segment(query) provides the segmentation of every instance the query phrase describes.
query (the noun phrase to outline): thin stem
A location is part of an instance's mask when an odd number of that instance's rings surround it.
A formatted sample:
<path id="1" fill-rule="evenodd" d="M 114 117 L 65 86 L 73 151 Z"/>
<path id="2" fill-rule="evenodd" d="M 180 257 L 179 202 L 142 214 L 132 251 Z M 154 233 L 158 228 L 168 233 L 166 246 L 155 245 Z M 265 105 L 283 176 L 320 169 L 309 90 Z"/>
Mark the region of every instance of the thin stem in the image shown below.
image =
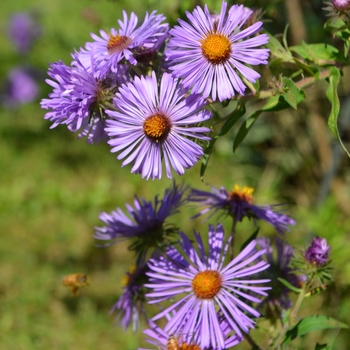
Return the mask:
<path id="1" fill-rule="evenodd" d="M 234 246 L 235 236 L 236 226 L 237 220 L 236 222 L 236 217 L 234 214 L 232 217 L 233 219 L 231 231 L 231 240 L 230 253 L 230 257 L 232 261 L 234 257 Z"/>
<path id="2" fill-rule="evenodd" d="M 246 333 L 248 334 L 245 334 L 245 337 L 246 339 L 252 347 L 253 350 L 260 350 L 262 349 L 258 346 L 250 335 L 251 334 Z"/>
<path id="3" fill-rule="evenodd" d="M 286 333 L 295 322 L 297 317 L 297 314 L 299 310 L 306 293 L 304 289 L 302 289 L 294 306 L 288 318 L 288 319 L 285 323 L 277 339 L 273 342 L 272 349 L 276 349 L 281 343 Z"/>

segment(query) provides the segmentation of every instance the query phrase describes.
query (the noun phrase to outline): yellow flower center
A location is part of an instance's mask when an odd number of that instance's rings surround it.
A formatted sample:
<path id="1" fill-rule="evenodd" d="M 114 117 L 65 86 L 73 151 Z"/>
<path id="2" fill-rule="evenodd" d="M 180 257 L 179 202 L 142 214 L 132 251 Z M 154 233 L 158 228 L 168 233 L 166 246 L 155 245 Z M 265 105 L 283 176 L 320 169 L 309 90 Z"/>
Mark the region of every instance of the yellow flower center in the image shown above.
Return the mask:
<path id="1" fill-rule="evenodd" d="M 222 284 L 222 279 L 220 274 L 216 271 L 211 270 L 207 270 L 198 273 L 194 278 L 192 282 L 192 288 L 196 296 L 200 299 L 213 299 L 217 295 L 221 288 Z"/>
<path id="2" fill-rule="evenodd" d="M 181 350 L 201 350 L 201 349 L 198 345 L 192 344 L 183 343 L 181 347 Z"/>
<path id="3" fill-rule="evenodd" d="M 121 283 L 122 287 L 127 287 L 129 284 L 131 275 L 133 275 L 134 274 L 136 270 L 136 266 L 131 266 L 128 273 L 124 274 L 124 277 L 123 275 Z"/>
<path id="4" fill-rule="evenodd" d="M 169 118 L 164 115 L 160 114 L 156 114 L 149 117 L 145 120 L 143 125 L 143 129 L 145 133 L 149 138 L 153 139 L 157 142 L 162 139 L 166 137 L 169 133 L 171 129 L 171 123 L 169 119 Z"/>
<path id="5" fill-rule="evenodd" d="M 107 46 L 108 53 L 111 54 L 118 52 L 120 52 L 125 49 L 131 44 L 132 40 L 131 38 L 125 36 L 115 35 L 110 34 L 109 36 L 109 40 Z"/>
<path id="6" fill-rule="evenodd" d="M 230 192 L 229 193 L 228 199 L 233 200 L 238 200 L 243 201 L 247 203 L 251 204 L 254 202 L 254 198 L 252 195 L 253 191 L 254 193 L 254 188 L 253 188 L 246 186 L 245 186 L 242 188 L 239 186 L 235 184 L 234 186 L 234 190 Z"/>
<path id="7" fill-rule="evenodd" d="M 208 35 L 205 39 L 201 41 L 201 47 L 203 55 L 206 57 L 208 61 L 215 65 L 218 64 L 225 63 L 229 59 L 231 51 L 231 44 L 229 40 L 226 36 L 221 34 L 214 33 Z"/>

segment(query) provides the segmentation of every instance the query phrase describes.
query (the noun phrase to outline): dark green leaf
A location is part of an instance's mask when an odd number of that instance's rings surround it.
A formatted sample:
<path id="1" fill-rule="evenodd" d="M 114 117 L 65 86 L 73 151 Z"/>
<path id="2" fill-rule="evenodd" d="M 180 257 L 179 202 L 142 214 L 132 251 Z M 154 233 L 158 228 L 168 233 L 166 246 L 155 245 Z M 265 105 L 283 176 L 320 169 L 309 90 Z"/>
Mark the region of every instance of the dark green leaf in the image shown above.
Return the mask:
<path id="1" fill-rule="evenodd" d="M 289 289 L 297 293 L 300 293 L 301 291 L 301 289 L 297 288 L 289 283 L 289 282 L 284 279 L 280 278 L 278 278 L 279 283 L 280 282 Z"/>
<path id="2" fill-rule="evenodd" d="M 240 252 L 247 246 L 255 239 L 256 239 L 257 236 L 260 228 L 259 227 L 254 230 L 254 231 L 243 244 L 241 247 Z"/>
<path id="3" fill-rule="evenodd" d="M 242 101 L 238 101 L 237 107 L 236 108 L 231 114 L 226 117 L 227 118 L 221 129 L 218 134 L 219 138 L 220 137 L 226 134 L 240 118 L 244 115 L 246 111 L 244 103 Z"/>
<path id="4" fill-rule="evenodd" d="M 339 83 L 340 77 L 340 70 L 335 67 L 331 67 L 330 70 L 331 74 L 329 78 L 329 85 L 326 92 L 326 96 L 332 105 L 331 112 L 328 121 L 328 125 L 333 133 L 337 138 L 345 152 L 350 158 L 350 155 L 348 151 L 345 147 L 340 137 L 340 136 L 337 124 L 338 117 L 340 109 L 340 102 L 338 97 L 337 88 Z"/>
<path id="5" fill-rule="evenodd" d="M 233 148 L 234 153 L 238 147 L 245 138 L 249 131 L 251 129 L 255 122 L 263 111 L 264 110 L 258 110 L 246 119 L 241 126 L 234 141 Z"/>
<path id="6" fill-rule="evenodd" d="M 218 136 L 216 136 L 212 138 L 212 139 L 204 150 L 204 154 L 202 157 L 202 161 L 200 171 L 200 176 L 202 182 L 203 180 L 205 171 L 209 162 L 210 157 L 213 147 L 215 143 L 218 138 Z"/>
<path id="7" fill-rule="evenodd" d="M 282 344 L 286 345 L 296 338 L 306 334 L 313 331 L 326 329 L 343 328 L 350 328 L 347 324 L 340 322 L 332 318 L 326 316 L 320 315 L 310 316 L 305 318 L 300 321 L 290 330 L 286 334 L 284 340 Z"/>

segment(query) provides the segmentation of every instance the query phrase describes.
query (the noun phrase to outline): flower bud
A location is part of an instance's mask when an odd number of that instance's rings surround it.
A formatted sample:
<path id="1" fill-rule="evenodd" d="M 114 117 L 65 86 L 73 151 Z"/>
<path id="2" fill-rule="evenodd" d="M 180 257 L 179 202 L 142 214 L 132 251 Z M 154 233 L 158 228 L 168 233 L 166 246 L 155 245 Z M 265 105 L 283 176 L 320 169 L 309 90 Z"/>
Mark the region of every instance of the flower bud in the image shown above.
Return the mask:
<path id="1" fill-rule="evenodd" d="M 346 10 L 350 10 L 350 0 L 332 0 L 332 3 L 335 9 L 342 11 Z"/>
<path id="2" fill-rule="evenodd" d="M 306 260 L 309 262 L 318 266 L 321 266 L 327 263 L 329 258 L 330 247 L 327 243 L 327 240 L 324 238 L 317 237 L 312 240 L 310 247 L 306 250 L 305 255 Z"/>

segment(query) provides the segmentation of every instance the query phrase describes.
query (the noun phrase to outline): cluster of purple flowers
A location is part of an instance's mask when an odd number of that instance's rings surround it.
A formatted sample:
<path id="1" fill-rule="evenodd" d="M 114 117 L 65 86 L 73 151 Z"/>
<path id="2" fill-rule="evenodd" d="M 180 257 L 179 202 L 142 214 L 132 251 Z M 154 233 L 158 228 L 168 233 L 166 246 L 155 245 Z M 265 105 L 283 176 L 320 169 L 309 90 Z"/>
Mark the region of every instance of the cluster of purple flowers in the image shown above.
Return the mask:
<path id="1" fill-rule="evenodd" d="M 202 124 L 212 118 L 212 114 L 206 107 L 208 99 L 223 101 L 231 98 L 236 94 L 243 94 L 245 90 L 244 80 L 254 83 L 261 76 L 247 65 L 267 64 L 269 49 L 259 48 L 268 42 L 267 34 L 256 34 L 262 29 L 262 21 L 245 26 L 253 12 L 242 5 L 235 5 L 227 9 L 227 3 L 223 2 L 220 14 L 211 14 L 206 6 L 197 8 L 191 13 L 186 13 L 188 22 L 179 19 L 179 24 L 170 30 L 164 16 L 155 12 L 146 15 L 141 25 L 135 13 L 129 16 L 123 11 L 123 20 L 118 21 L 119 29 L 111 28 L 109 33 L 101 30 L 100 35 L 90 34 L 93 40 L 72 55 L 73 60 L 68 67 L 61 62 L 53 63 L 49 71 L 50 79 L 46 81 L 53 87 L 53 92 L 41 102 L 42 108 L 51 110 L 44 117 L 53 122 L 52 127 L 65 123 L 72 132 L 80 130 L 80 137 L 85 135 L 90 143 L 96 143 L 102 139 L 109 143 L 112 152 L 118 152 L 118 159 L 124 159 L 122 166 L 133 163 L 131 172 L 141 174 L 143 178 L 161 179 L 164 162 L 167 177 L 172 178 L 172 170 L 179 174 L 194 165 L 203 154 L 202 143 L 211 139 L 207 135 L 211 129 Z"/>
<path id="2" fill-rule="evenodd" d="M 209 225 L 207 238 L 195 231 L 193 241 L 168 219 L 187 203 L 200 200 L 211 209 L 235 216 L 239 212 L 239 222 L 245 217 L 268 221 L 280 235 L 295 223 L 290 217 L 273 210 L 271 206 L 257 206 L 253 204 L 251 188 L 234 186 L 235 190 L 240 196 L 229 196 L 222 202 L 223 198 L 213 196 L 213 193 L 201 191 L 174 184 L 166 190 L 162 198 L 156 197 L 153 202 L 135 197 L 134 206 L 127 205 L 128 216 L 119 208 L 109 214 L 104 212 L 99 215 L 105 226 L 96 228 L 95 238 L 104 242 L 113 242 L 127 239 L 131 241 L 129 249 L 138 254 L 136 267 L 128 273 L 123 293 L 111 311 L 117 311 L 122 327 L 132 326 L 134 330 L 139 326 L 140 316 L 144 316 L 151 327 L 145 331 L 148 343 L 165 347 L 172 335 L 181 334 L 182 342 L 194 350 L 208 349 L 217 350 L 227 349 L 241 342 L 249 331 L 255 327 L 256 319 L 260 317 L 260 310 L 273 307 L 281 312 L 291 307 L 292 303 L 288 296 L 289 290 L 276 279 L 282 278 L 298 289 L 303 282 L 305 277 L 295 275 L 290 265 L 293 255 L 293 248 L 280 238 L 275 238 L 277 257 L 273 255 L 273 246 L 269 238 L 259 238 L 249 241 L 239 254 L 227 261 L 233 235 L 226 235 L 222 225 Z M 147 319 L 145 303 L 163 305 L 160 312 L 151 319 Z M 161 319 L 167 320 L 164 329 L 159 327 L 156 322 Z M 321 253 L 313 247 L 312 254 L 319 257 Z M 274 214 L 257 216 L 263 210 Z M 220 193 L 230 193 L 223 188 Z M 261 307 L 255 306 L 262 302 Z"/>

